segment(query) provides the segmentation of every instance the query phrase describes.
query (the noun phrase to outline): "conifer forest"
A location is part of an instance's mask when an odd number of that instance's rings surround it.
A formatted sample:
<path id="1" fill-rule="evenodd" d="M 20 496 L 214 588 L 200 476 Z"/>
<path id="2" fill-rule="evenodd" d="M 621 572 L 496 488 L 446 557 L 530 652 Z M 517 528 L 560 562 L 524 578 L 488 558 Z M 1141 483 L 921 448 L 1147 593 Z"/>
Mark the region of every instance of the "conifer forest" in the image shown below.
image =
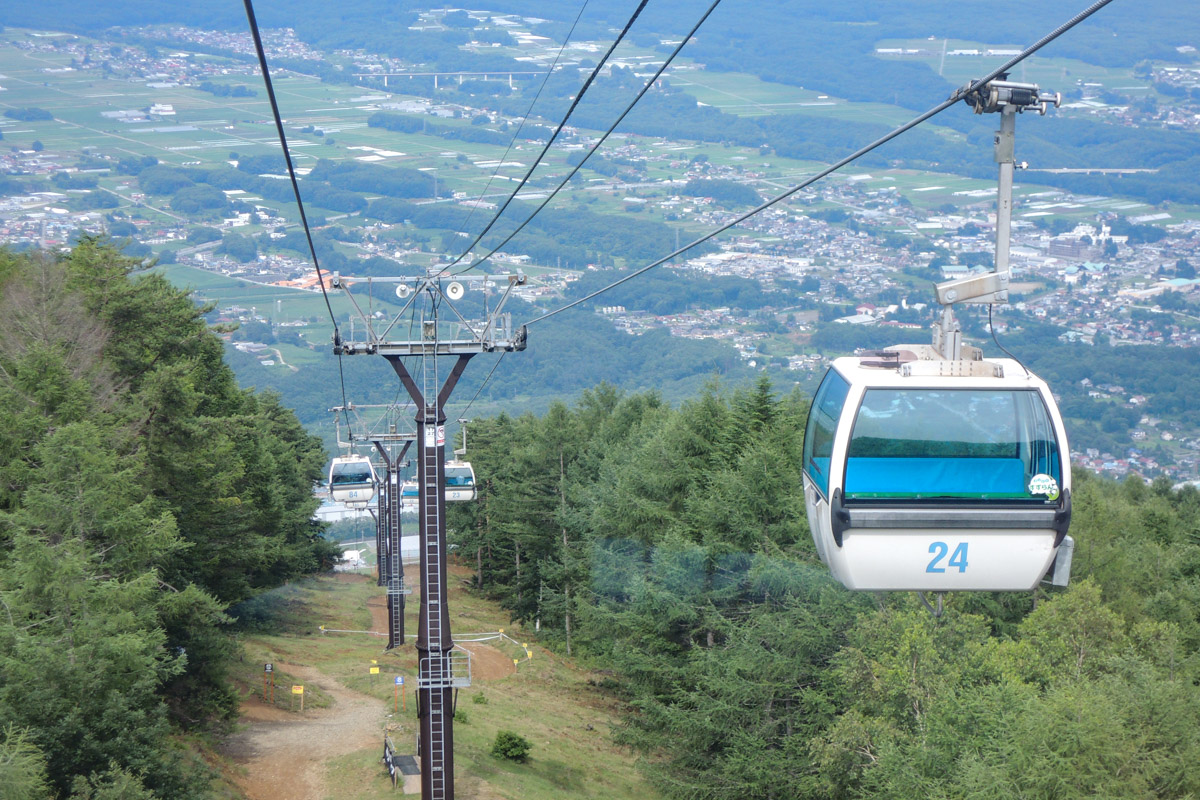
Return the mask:
<path id="1" fill-rule="evenodd" d="M 138 264 L 102 242 L 85 238 L 68 255 L 0 252 L 0 615 L 0 796 L 7 798 L 209 798 L 211 770 L 185 742 L 189 732 L 221 729 L 238 716 L 238 700 L 226 671 L 238 648 L 228 630 L 231 606 L 296 576 L 331 567 L 337 552 L 311 518 L 317 504 L 311 492 L 326 459 L 319 440 L 305 432 L 279 397 L 241 390 L 223 359 L 223 345 L 186 292 L 171 287 L 161 276 L 131 274 Z"/>
<path id="2" fill-rule="evenodd" d="M 409 757 L 435 799 L 501 800 L 1200 800 L 1200 3 L 1155 1 L 1079 1 L 828 3 L 807 0 L 553 2 L 489 0 L 463 10 L 412 2 L 272 0 L 229 4 L 0 2 L 0 800 L 370 800 L 400 797 L 395 766 Z M 933 530 L 916 553 L 926 573 L 951 549 L 965 572 L 968 534 L 982 574 L 1041 534 L 1052 581 L 1037 566 L 1019 591 L 848 591 L 817 554 L 802 474 L 806 422 L 822 373 L 851 352 L 881 380 L 845 380 L 809 459 L 810 499 L 821 494 L 826 561 L 850 528 L 887 578 L 899 571 L 888 547 Z M 853 426 L 869 392 L 955 393 L 963 403 L 867 409 L 883 487 L 847 488 Z M 955 448 L 1017 477 L 937 486 L 918 461 L 960 480 Z"/>
<path id="3" fill-rule="evenodd" d="M 779 397 L 765 379 L 748 388 L 713 386 L 674 409 L 652 394 L 623 394 L 599 385 L 572 406 L 557 404 L 540 418 L 502 416 L 471 424 L 470 444 L 482 496 L 451 519 L 459 559 L 474 569 L 476 590 L 495 597 L 560 650 L 607 665 L 630 710 L 616 737 L 643 753 L 645 768 L 666 796 L 678 798 L 1182 798 L 1200 793 L 1200 696 L 1197 692 L 1200 590 L 1200 491 L 1133 479 L 1119 484 L 1076 471 L 1074 534 L 1077 544 L 1070 588 L 1020 593 L 959 593 L 948 596 L 944 615 L 936 619 L 909 593 L 850 593 L 833 581 L 818 561 L 805 518 L 799 458 L 808 398 L 798 393 Z"/>

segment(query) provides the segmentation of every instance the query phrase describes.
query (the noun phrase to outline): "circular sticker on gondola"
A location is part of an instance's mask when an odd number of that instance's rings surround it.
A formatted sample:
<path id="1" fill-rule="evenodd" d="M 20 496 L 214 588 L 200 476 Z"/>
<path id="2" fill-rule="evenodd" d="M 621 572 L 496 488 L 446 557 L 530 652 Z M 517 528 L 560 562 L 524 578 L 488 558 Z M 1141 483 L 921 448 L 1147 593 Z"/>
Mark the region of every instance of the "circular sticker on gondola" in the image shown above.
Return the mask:
<path id="1" fill-rule="evenodd" d="M 1033 495 L 1044 495 L 1050 500 L 1056 500 L 1059 496 L 1059 488 L 1057 482 L 1052 476 L 1045 474 L 1037 474 L 1031 480 L 1029 486 L 1029 492 Z"/>

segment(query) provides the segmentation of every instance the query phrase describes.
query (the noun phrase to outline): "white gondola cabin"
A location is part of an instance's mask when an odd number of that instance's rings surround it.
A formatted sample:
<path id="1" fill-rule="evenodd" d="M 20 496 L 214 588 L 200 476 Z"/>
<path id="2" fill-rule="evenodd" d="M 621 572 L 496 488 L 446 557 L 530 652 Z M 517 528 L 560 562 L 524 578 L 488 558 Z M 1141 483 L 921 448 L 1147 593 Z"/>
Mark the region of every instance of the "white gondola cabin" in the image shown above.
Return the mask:
<path id="1" fill-rule="evenodd" d="M 400 495 L 402 512 L 413 513 L 418 510 L 419 500 L 419 486 L 417 482 L 413 481 L 404 481 L 401 485 Z"/>
<path id="2" fill-rule="evenodd" d="M 470 462 L 451 460 L 445 462 L 445 501 L 452 502 L 472 501 L 476 499 L 475 475 Z"/>
<path id="3" fill-rule="evenodd" d="M 826 374 L 812 403 L 803 448 L 803 480 L 809 524 L 820 557 L 844 586 L 857 590 L 1032 590 L 1054 566 L 1054 583 L 1066 584 L 1073 542 L 1066 536 L 1071 514 L 1069 453 L 1063 423 L 1047 384 L 1010 359 L 946 361 L 928 346 L 902 345 L 870 356 L 837 358 Z"/>
<path id="4" fill-rule="evenodd" d="M 361 456 L 334 457 L 331 464 L 329 475 L 329 491 L 332 500 L 356 508 L 365 508 L 375 496 L 378 479 L 369 458 Z"/>

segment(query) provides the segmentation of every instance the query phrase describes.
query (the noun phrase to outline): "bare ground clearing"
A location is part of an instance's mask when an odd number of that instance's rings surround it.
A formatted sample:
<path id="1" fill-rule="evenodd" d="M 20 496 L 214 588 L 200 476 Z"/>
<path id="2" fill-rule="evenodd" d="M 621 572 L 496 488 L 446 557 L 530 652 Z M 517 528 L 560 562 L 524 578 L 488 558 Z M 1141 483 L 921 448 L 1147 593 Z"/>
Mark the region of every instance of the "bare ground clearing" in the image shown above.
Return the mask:
<path id="1" fill-rule="evenodd" d="M 321 800 L 329 795 L 326 779 L 327 760 L 365 749 L 378 749 L 386 705 L 378 699 L 353 691 L 313 668 L 294 664 L 280 665 L 307 685 L 318 686 L 335 700 L 332 707 L 294 714 L 265 705 L 256 697 L 247 698 L 242 707 L 242 721 L 247 727 L 228 738 L 222 747 L 224 753 L 245 770 L 235 777 L 236 782 L 251 800 Z"/>

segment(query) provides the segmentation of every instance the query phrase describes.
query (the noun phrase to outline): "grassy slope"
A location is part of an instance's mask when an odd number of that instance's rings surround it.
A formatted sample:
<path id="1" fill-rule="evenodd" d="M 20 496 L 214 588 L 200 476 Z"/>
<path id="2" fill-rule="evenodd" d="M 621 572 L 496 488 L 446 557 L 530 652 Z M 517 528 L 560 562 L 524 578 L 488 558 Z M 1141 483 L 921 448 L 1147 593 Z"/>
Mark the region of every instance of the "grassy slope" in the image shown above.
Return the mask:
<path id="1" fill-rule="evenodd" d="M 496 649 L 522 661 L 514 673 L 505 677 L 479 680 L 459 694 L 458 708 L 467 718 L 455 725 L 456 789 L 461 798 L 520 798 L 524 800 L 563 800 L 567 798 L 658 797 L 636 769 L 636 756 L 612 742 L 611 730 L 618 722 L 618 703 L 593 685 L 594 674 L 537 646 L 507 622 L 507 616 L 497 605 L 465 593 L 458 575 L 451 577 L 452 622 L 455 634 L 503 630 L 531 646 L 531 659 L 516 645 L 496 644 Z M 379 605 L 384 595 L 372 580 L 323 577 L 292 584 L 269 595 L 270 613 L 259 628 L 275 632 L 244 635 L 245 667 L 238 677 L 243 693 L 262 694 L 262 662 L 288 662 L 314 668 L 352 689 L 383 699 L 391 712 L 394 675 L 403 675 L 410 688 L 416 681 L 416 652 L 411 644 L 396 654 L 384 652 L 381 637 L 358 634 L 320 634 L 318 627 L 366 630 L 372 626 L 368 599 Z M 379 759 L 380 746 L 329 761 L 329 785 L 340 787 L 334 798 L 395 797 Z M 514 730 L 534 743 L 528 763 L 519 765 L 497 759 L 488 754 L 497 730 Z M 413 690 L 408 689 L 408 711 L 381 721 L 380 740 L 386 723 L 401 752 L 411 751 L 417 725 Z M 275 697 L 277 708 L 289 709 L 291 676 L 277 671 Z M 413 594 L 407 607 L 406 632 L 415 634 L 419 594 Z M 306 687 L 306 708 L 329 706 L 329 698 Z M 371 659 L 378 660 L 381 674 L 370 676 Z"/>

